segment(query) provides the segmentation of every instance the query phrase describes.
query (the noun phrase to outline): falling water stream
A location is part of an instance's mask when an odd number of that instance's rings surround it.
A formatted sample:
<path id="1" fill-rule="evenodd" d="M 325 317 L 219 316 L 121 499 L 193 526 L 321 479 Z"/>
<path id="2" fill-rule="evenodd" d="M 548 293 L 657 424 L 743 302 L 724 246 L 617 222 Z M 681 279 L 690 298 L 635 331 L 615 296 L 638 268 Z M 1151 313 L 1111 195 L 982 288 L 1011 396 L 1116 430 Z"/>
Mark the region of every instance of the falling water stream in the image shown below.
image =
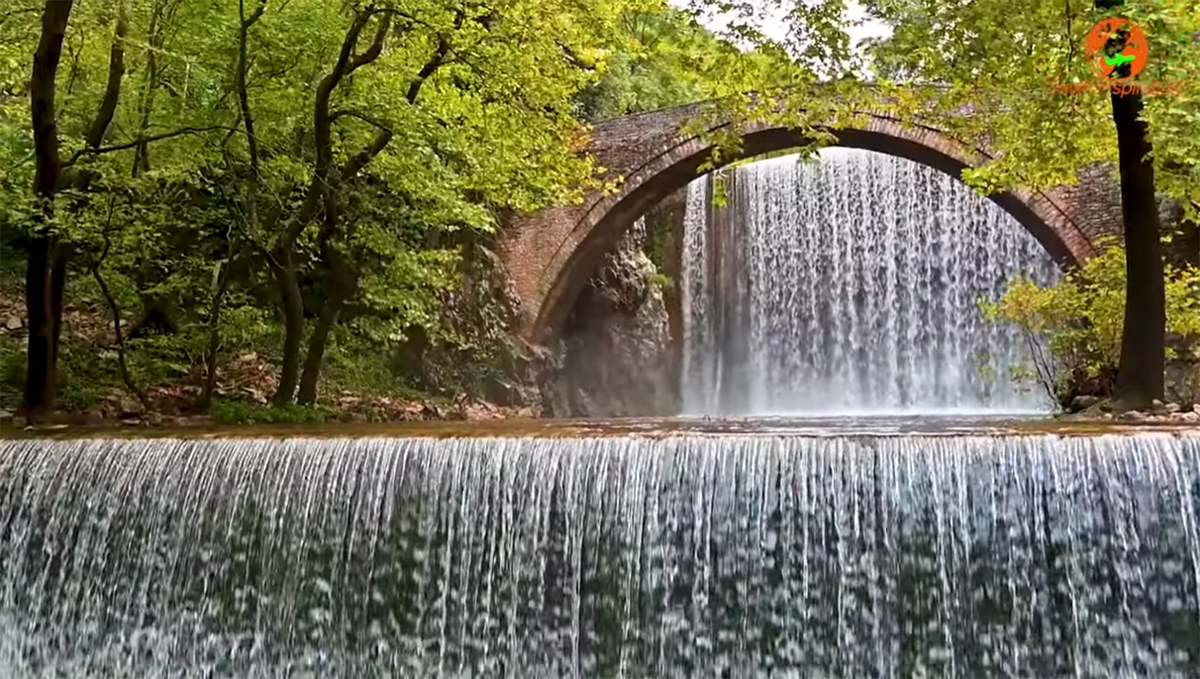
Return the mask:
<path id="1" fill-rule="evenodd" d="M 907 160 L 862 150 L 826 149 L 811 163 L 793 156 L 754 163 L 726 174 L 724 207 L 713 207 L 714 179 L 702 178 L 689 187 L 684 242 L 684 411 L 691 414 L 838 413 L 937 411 L 1044 411 L 1037 393 L 1017 392 L 1012 376 L 1026 356 L 1022 339 L 1011 328 L 985 322 L 978 303 L 981 298 L 996 300 L 1010 279 L 1020 275 L 1044 284 L 1057 279 L 1056 265 L 1039 243 L 1003 210 L 951 176 Z"/>
<path id="2" fill-rule="evenodd" d="M 653 435 L 471 438 L 0 440 L 0 675 L 9 679 L 73 678 L 664 677 L 1200 677 L 1200 433 L 1048 435 L 818 433 L 713 435 L 665 431 Z"/>

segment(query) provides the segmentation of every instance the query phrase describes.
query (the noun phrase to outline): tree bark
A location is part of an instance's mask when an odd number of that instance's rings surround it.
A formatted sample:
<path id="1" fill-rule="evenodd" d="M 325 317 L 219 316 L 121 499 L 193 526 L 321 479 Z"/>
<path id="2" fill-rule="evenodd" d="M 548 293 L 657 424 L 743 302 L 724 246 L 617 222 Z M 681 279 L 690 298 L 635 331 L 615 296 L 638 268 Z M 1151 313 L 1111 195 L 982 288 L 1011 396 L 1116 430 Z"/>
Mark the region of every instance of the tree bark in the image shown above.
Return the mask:
<path id="1" fill-rule="evenodd" d="M 1145 121 L 1139 118 L 1143 103 L 1141 93 L 1120 94 L 1114 89 L 1111 95 L 1112 115 L 1117 134 L 1126 260 L 1125 308 L 1121 352 L 1113 398 L 1119 408 L 1145 408 L 1163 395 L 1165 364 L 1165 272 L 1160 240 L 1161 232 L 1153 166 L 1149 156 L 1151 149 Z M 1094 0 L 1096 9 L 1111 9 L 1123 5 L 1125 0 Z M 1115 75 L 1128 75 L 1128 66 L 1123 66 Z M 1110 41 L 1110 47 L 1123 48 L 1115 39 Z"/>
<path id="2" fill-rule="evenodd" d="M 326 348 L 329 334 L 344 306 L 344 300 L 333 294 L 324 304 L 310 339 L 305 359 L 304 370 L 300 380 L 297 402 L 303 405 L 312 405 L 316 400 L 319 380 L 323 365 L 323 358 Z"/>
<path id="3" fill-rule="evenodd" d="M 209 340 L 205 355 L 205 384 L 197 405 L 199 410 L 206 411 L 210 408 L 216 387 L 220 341 L 220 320 L 224 297 L 227 293 L 232 282 L 237 250 L 236 239 L 232 225 L 227 224 L 225 237 L 226 245 L 225 259 L 211 292 L 209 319 Z"/>
<path id="4" fill-rule="evenodd" d="M 151 405 L 146 391 L 140 388 L 133 378 L 128 366 L 124 347 L 125 337 L 123 333 L 120 308 L 110 291 L 102 275 L 101 266 L 111 246 L 111 242 L 106 232 L 104 236 L 105 243 L 102 253 L 92 264 L 90 268 L 92 275 L 108 305 L 113 316 L 114 332 L 119 368 L 123 381 L 130 392 L 136 397 L 144 412 L 151 411 Z"/>
<path id="5" fill-rule="evenodd" d="M 329 335 L 344 307 L 356 294 L 361 274 L 336 248 L 332 240 L 335 231 L 327 230 L 322 233 L 321 253 L 327 267 L 330 292 L 314 327 L 305 358 L 304 371 L 300 381 L 298 403 L 311 406 L 316 400 L 320 376 Z"/>
<path id="6" fill-rule="evenodd" d="M 111 46 L 108 78 L 104 95 L 99 108 L 86 137 L 87 145 L 93 149 L 99 148 L 113 118 L 119 100 L 122 80 L 125 73 L 124 58 L 124 43 L 128 28 L 128 7 L 126 2 L 121 2 L 118 11 L 118 15 L 114 38 Z"/>
<path id="7" fill-rule="evenodd" d="M 65 281 L 65 260 L 60 243 L 52 231 L 54 203 L 62 171 L 55 107 L 55 85 L 66 28 L 73 5 L 72 0 L 47 0 L 43 10 L 41 35 L 34 59 L 30 84 L 31 116 L 36 162 L 34 190 L 37 203 L 26 271 L 26 300 L 29 328 L 26 381 L 21 411 L 30 422 L 42 421 L 54 409 L 57 347 L 60 330 L 62 288 Z M 60 262 L 64 270 L 58 271 Z"/>
<path id="8" fill-rule="evenodd" d="M 299 278 L 291 251 L 276 252 L 278 264 L 274 271 L 284 316 L 284 344 L 279 385 L 272 399 L 274 405 L 285 405 L 293 402 L 300 375 L 300 354 L 304 328 L 304 307 L 299 282 Z"/>
<path id="9" fill-rule="evenodd" d="M 1141 94 L 1120 95 L 1113 92 L 1112 97 L 1113 119 L 1117 130 L 1126 258 L 1126 285 L 1125 312 L 1120 359 L 1114 397 L 1123 408 L 1147 408 L 1152 401 L 1163 397 L 1165 362 L 1165 303 L 1164 266 L 1160 241 L 1161 228 L 1155 191 L 1154 169 L 1149 156 L 1151 150 L 1145 122 L 1139 118 L 1142 107 Z"/>

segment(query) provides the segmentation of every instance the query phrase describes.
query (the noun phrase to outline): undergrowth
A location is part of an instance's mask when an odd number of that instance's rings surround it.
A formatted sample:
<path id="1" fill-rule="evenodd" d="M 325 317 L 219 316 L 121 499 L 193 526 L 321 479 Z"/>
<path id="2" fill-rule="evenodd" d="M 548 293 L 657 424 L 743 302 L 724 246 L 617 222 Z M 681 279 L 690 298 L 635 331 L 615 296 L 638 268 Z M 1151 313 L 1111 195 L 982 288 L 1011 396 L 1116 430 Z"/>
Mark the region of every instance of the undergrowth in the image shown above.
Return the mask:
<path id="1" fill-rule="evenodd" d="M 215 421 L 222 424 L 301 424 L 322 423 L 331 417 L 332 413 L 329 409 L 322 406 L 308 406 L 293 404 L 282 406 L 267 405 L 263 406 L 245 401 L 230 400 L 214 402 L 209 413 Z"/>

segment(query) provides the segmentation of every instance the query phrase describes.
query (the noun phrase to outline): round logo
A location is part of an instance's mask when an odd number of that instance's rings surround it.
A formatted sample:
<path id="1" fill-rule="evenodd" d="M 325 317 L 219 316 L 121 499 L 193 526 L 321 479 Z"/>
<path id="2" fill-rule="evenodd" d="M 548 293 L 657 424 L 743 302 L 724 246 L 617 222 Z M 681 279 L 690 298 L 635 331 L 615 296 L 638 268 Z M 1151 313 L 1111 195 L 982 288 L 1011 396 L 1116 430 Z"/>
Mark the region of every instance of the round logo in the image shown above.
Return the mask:
<path id="1" fill-rule="evenodd" d="M 1085 39 L 1085 53 L 1096 71 L 1098 77 L 1114 82 L 1123 82 L 1136 77 L 1146 66 L 1148 55 L 1148 48 L 1145 33 L 1140 27 L 1124 17 L 1112 17 L 1101 20 L 1093 27 Z"/>

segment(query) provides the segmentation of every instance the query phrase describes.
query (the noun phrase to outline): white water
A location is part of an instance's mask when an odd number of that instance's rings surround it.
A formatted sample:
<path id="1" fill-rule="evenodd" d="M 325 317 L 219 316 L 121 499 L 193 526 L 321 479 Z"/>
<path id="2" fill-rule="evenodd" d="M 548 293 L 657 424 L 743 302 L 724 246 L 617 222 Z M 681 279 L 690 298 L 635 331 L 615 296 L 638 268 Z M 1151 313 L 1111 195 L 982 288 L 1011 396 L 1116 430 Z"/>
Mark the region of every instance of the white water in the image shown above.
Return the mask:
<path id="1" fill-rule="evenodd" d="M 1190 679 L 1200 675 L 1200 436 L 1164 434 L 1108 436 L 873 435 L 852 429 L 843 435 L 679 435 L 551 438 L 0 441 L 0 677 L 7 679 L 125 679 L 642 678 L 646 677 L 1023 679 L 1033 677 Z"/>
<path id="2" fill-rule="evenodd" d="M 725 209 L 711 206 L 711 177 L 698 180 L 688 188 L 683 270 L 685 348 L 682 390 L 685 414 L 783 414 L 1036 412 L 1046 408 L 1039 394 L 1015 388 L 1011 371 L 1025 362 L 1024 343 L 1014 331 L 985 322 L 977 302 L 982 298 L 997 299 L 1010 279 L 1020 274 L 1046 284 L 1059 276 L 1055 263 L 1034 238 L 1003 210 L 949 175 L 910 161 L 860 150 L 822 150 L 819 162 L 801 163 L 796 156 L 760 162 L 733 171 Z"/>

